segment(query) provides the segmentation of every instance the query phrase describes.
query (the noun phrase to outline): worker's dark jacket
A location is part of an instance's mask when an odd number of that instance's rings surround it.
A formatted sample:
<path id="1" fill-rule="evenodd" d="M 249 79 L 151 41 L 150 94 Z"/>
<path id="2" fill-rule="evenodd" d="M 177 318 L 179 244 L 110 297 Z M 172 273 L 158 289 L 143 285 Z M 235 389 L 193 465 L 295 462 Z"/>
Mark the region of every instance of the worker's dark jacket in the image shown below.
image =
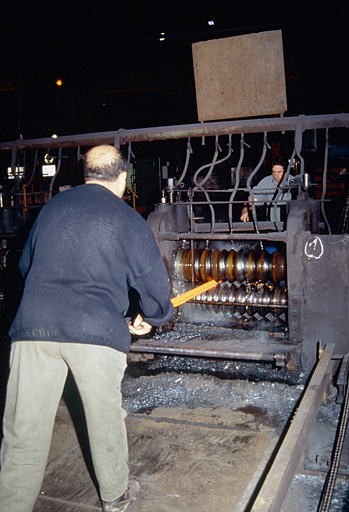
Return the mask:
<path id="1" fill-rule="evenodd" d="M 129 307 L 129 291 L 131 287 L 139 293 L 140 312 L 146 321 L 155 326 L 166 324 L 171 320 L 174 310 L 170 300 L 170 290 L 168 274 L 149 225 L 141 216 L 106 188 L 100 185 L 88 184 L 60 193 L 47 203 L 39 214 L 26 243 L 19 265 L 25 280 L 24 293 L 16 316 L 10 330 L 11 341 L 24 341 L 28 340 L 85 343 L 111 347 L 123 352 L 129 351 L 131 337 L 124 317 Z"/>

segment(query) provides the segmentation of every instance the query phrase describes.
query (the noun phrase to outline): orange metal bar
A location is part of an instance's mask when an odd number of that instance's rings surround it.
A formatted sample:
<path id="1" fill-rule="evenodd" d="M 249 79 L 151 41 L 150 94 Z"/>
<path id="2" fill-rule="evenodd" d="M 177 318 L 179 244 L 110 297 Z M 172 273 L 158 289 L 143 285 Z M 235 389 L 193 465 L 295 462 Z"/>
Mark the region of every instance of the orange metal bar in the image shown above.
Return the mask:
<path id="1" fill-rule="evenodd" d="M 177 297 L 172 298 L 171 301 L 174 307 L 177 307 L 185 303 L 193 298 L 198 295 L 215 287 L 218 283 L 217 281 L 213 280 L 211 280 L 193 289 L 188 291 L 181 295 Z"/>

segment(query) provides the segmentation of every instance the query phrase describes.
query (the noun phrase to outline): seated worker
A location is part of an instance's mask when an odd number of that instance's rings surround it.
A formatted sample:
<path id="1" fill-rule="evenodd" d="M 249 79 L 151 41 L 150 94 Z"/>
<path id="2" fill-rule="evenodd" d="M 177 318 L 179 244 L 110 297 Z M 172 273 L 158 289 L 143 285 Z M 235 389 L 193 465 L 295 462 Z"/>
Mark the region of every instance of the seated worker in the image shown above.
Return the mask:
<path id="1" fill-rule="evenodd" d="M 272 174 L 264 178 L 253 188 L 254 196 L 254 201 L 259 201 L 267 205 L 267 209 L 269 210 L 268 219 L 273 222 L 277 222 L 281 220 L 281 206 L 286 204 L 278 201 L 287 201 L 292 199 L 291 191 L 287 188 L 282 191 L 282 187 L 289 184 L 289 180 L 292 176 L 284 180 L 286 168 L 286 164 L 281 157 L 276 157 L 272 163 Z M 240 219 L 243 222 L 248 222 L 250 218 L 249 210 L 251 210 L 251 202 L 248 206 L 246 202 L 241 212 Z M 274 205 L 272 204 L 275 199 L 278 203 Z"/>

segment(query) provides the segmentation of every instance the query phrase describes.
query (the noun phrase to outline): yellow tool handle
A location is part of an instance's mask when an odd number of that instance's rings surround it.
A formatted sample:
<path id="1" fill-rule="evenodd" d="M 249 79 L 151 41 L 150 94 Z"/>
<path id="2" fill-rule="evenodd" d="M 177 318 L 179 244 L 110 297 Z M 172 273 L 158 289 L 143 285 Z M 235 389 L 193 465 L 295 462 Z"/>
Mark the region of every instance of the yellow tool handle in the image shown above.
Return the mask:
<path id="1" fill-rule="evenodd" d="M 172 298 L 171 301 L 174 307 L 177 307 L 185 303 L 193 298 L 198 295 L 215 287 L 218 283 L 217 281 L 213 280 L 211 280 L 193 289 L 188 291 L 181 295 L 177 297 Z"/>

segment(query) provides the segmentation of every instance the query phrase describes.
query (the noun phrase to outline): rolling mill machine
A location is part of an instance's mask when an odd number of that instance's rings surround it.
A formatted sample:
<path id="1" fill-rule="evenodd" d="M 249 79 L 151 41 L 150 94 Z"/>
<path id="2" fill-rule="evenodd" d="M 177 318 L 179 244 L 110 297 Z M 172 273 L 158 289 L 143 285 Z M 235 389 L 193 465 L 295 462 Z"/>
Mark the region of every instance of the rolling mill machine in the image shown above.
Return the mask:
<path id="1" fill-rule="evenodd" d="M 269 148 L 267 131 L 263 130 L 259 159 L 244 181 L 243 176 L 245 153 L 245 132 L 238 135 L 238 165 L 232 169 L 231 186 L 227 189 L 209 189 L 216 168 L 221 173 L 222 164 L 232 156 L 231 133 L 227 140 L 228 152 L 219 159 L 219 145 L 217 133 L 212 161 L 193 172 L 192 186 L 187 189 L 183 186 L 189 166 L 191 147 L 188 139 L 187 158 L 179 179 L 170 179 L 162 192 L 162 200 L 148 218 L 167 266 L 171 278 L 173 295 L 179 295 L 205 282 L 215 280 L 218 285 L 179 307 L 171 331 L 157 334 L 154 339 L 136 341 L 132 350 L 252 360 L 274 361 L 278 365 L 312 367 L 316 360 L 318 344 L 335 343 L 339 357 L 348 351 L 348 234 L 332 234 L 325 210 L 326 183 L 320 199 L 316 200 L 309 193 L 310 177 L 306 170 L 302 150 L 306 119 L 301 116 L 295 122 L 290 134 L 293 140 L 286 176 L 289 180 L 292 199 L 286 202 L 280 200 L 282 191 L 277 191 L 267 208 L 281 210 L 280 221 L 272 222 L 261 216 L 262 204 L 252 202 L 250 222 L 240 222 L 240 212 L 243 205 L 242 194 L 253 199 L 253 183 L 259 183 L 261 169 Z M 327 128 L 323 156 L 326 173 L 329 141 Z M 255 123 L 267 129 L 265 120 Z"/>
<path id="2" fill-rule="evenodd" d="M 318 344 L 336 343 L 335 355 L 339 360 L 348 350 L 348 263 L 349 237 L 346 230 L 333 234 L 326 213 L 326 183 L 331 132 L 347 133 L 349 118 L 347 114 L 329 115 L 270 118 L 242 121 L 229 121 L 101 133 L 13 142 L 0 144 L 0 149 L 12 150 L 12 167 L 16 167 L 16 152 L 23 150 L 78 148 L 104 143 L 121 147 L 128 144 L 129 164 L 136 144 L 180 139 L 187 142 L 186 156 L 183 168 L 172 177 L 167 176 L 163 183 L 160 200 L 148 217 L 170 277 L 173 298 L 214 279 L 216 285 L 177 308 L 173 322 L 148 338 L 134 340 L 131 351 L 273 362 L 279 366 L 311 368 L 316 361 Z M 253 186 L 262 179 L 276 136 L 291 141 L 288 147 L 287 187 L 293 199 L 281 199 L 286 185 L 281 184 L 268 204 L 254 200 Z M 304 134 L 321 133 L 325 142 L 321 149 L 323 176 L 320 198 L 312 193 L 313 177 L 308 171 L 304 155 Z M 213 140 L 213 152 L 208 163 L 197 168 L 191 164 L 194 141 Z M 240 221 L 241 208 L 247 200 L 251 203 L 250 221 Z M 212 186 L 214 176 L 220 180 L 225 172 L 228 176 L 228 187 Z M 268 212 L 272 209 L 280 213 L 278 220 L 270 221 Z M 247 155 L 253 151 L 255 156 L 253 166 Z M 250 148 L 250 143 L 257 140 L 256 148 Z M 263 208 L 267 210 L 263 219 L 261 212 Z"/>

